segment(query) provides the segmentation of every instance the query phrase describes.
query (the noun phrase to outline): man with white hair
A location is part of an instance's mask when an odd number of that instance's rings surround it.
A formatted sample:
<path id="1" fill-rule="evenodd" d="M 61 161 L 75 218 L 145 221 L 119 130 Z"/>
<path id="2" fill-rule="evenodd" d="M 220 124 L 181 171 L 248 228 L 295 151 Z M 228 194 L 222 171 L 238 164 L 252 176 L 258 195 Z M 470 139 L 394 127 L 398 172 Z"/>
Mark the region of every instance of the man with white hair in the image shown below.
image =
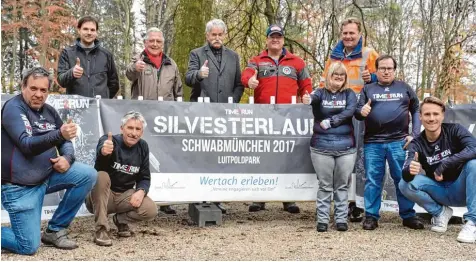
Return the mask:
<path id="1" fill-rule="evenodd" d="M 223 45 L 224 40 L 227 32 L 227 28 L 224 22 L 219 19 L 213 19 L 206 24 L 206 37 L 207 43 L 202 47 L 192 50 L 190 54 L 188 69 L 185 80 L 187 85 L 192 87 L 191 101 L 197 101 L 197 97 L 209 97 L 211 102 L 228 103 L 228 97 L 233 97 L 234 103 L 239 103 L 244 89 L 241 80 L 240 59 L 237 53 Z"/>
<path id="2" fill-rule="evenodd" d="M 131 233 L 128 224 L 143 221 L 149 221 L 154 219 L 158 212 L 154 201 L 147 196 L 150 187 L 149 148 L 147 142 L 141 138 L 147 124 L 142 114 L 131 110 L 121 120 L 121 134 L 114 135 L 110 132 L 99 139 L 96 152 L 95 168 L 98 172 L 97 183 L 86 198 L 86 207 L 95 217 L 95 233 L 94 242 L 100 246 L 112 246 L 112 241 L 109 234 L 108 214 L 114 213 L 113 221 L 118 229 L 118 237 L 130 237 Z"/>
<path id="3" fill-rule="evenodd" d="M 144 40 L 145 48 L 141 53 L 132 58 L 132 62 L 126 67 L 126 76 L 132 83 L 131 91 L 133 100 L 141 96 L 146 100 L 157 100 L 162 96 L 164 101 L 176 101 L 178 97 L 182 97 L 182 84 L 178 68 L 174 60 L 163 53 L 164 43 L 164 34 L 159 28 L 153 27 L 148 29 Z"/>

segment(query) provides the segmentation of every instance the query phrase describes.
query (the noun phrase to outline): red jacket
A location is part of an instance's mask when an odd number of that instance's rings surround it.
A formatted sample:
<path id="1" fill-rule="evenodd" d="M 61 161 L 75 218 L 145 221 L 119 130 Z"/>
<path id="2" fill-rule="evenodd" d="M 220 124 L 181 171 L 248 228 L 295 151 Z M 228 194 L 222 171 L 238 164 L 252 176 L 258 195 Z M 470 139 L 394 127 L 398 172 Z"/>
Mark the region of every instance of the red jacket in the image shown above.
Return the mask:
<path id="1" fill-rule="evenodd" d="M 267 50 L 263 51 L 260 55 L 253 57 L 249 62 L 242 74 L 241 80 L 244 86 L 248 87 L 248 80 L 254 75 L 256 69 L 258 73 L 257 77 L 259 84 L 254 92 L 254 102 L 258 104 L 270 104 L 270 96 L 275 96 L 275 100 L 277 104 L 288 104 L 292 102 L 292 96 L 296 96 L 297 102 L 301 101 L 301 97 L 305 94 L 305 91 L 312 92 L 312 85 L 309 72 L 303 60 L 297 56 L 292 54 L 283 48 L 283 52 L 277 64 L 268 54 Z"/>

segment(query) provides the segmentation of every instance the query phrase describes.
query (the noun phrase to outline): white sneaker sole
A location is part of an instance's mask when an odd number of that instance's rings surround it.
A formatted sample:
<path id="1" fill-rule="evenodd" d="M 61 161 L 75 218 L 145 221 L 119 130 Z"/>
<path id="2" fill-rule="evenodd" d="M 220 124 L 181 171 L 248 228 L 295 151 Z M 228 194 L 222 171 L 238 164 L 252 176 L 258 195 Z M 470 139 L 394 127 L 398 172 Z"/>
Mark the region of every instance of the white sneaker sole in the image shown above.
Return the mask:
<path id="1" fill-rule="evenodd" d="M 430 230 L 434 232 L 441 233 L 445 233 L 447 230 L 447 228 L 433 227 L 432 226 Z"/>
<path id="2" fill-rule="evenodd" d="M 457 241 L 463 243 L 475 243 L 476 241 L 474 238 L 470 239 L 468 239 L 462 238 L 458 236 Z"/>

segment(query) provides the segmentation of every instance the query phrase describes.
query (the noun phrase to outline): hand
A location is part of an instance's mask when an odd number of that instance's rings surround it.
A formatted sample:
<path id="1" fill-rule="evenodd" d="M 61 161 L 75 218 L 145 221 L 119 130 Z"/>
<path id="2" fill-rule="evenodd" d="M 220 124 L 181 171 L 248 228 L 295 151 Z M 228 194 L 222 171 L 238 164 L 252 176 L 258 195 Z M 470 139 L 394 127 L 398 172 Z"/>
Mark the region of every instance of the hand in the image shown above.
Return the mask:
<path id="1" fill-rule="evenodd" d="M 410 174 L 413 175 L 418 175 L 420 173 L 421 169 L 421 164 L 419 163 L 418 156 L 418 152 L 415 152 L 414 159 L 411 161 L 410 166 Z"/>
<path id="2" fill-rule="evenodd" d="M 434 172 L 434 176 L 436 181 L 441 182 L 439 181 L 443 181 L 443 175 L 441 174 L 437 174 L 439 173 Z"/>
<path id="3" fill-rule="evenodd" d="M 361 115 L 365 117 L 366 117 L 370 114 L 371 110 L 372 109 L 370 105 L 371 105 L 371 99 L 369 98 L 367 103 L 362 107 L 361 111 Z"/>
<path id="4" fill-rule="evenodd" d="M 66 124 L 63 124 L 60 129 L 61 134 L 64 139 L 69 140 L 70 140 L 76 137 L 77 128 L 75 123 L 72 123 L 72 119 L 70 118 L 69 118 Z"/>
<path id="5" fill-rule="evenodd" d="M 209 75 L 209 73 L 208 60 L 205 60 L 205 61 L 201 68 L 200 69 L 199 73 L 201 78 L 204 79 L 202 78 L 207 78 Z"/>
<path id="6" fill-rule="evenodd" d="M 252 89 L 254 89 L 259 85 L 259 81 L 257 80 L 257 76 L 258 72 L 255 68 L 255 74 L 249 79 L 248 83 L 248 87 Z"/>
<path id="7" fill-rule="evenodd" d="M 306 90 L 304 95 L 302 97 L 302 103 L 307 105 L 311 104 L 311 98 L 307 90 Z"/>
<path id="8" fill-rule="evenodd" d="M 326 130 L 330 128 L 331 128 L 330 120 L 329 119 L 324 119 L 326 120 L 322 120 L 320 123 L 321 128 L 325 130 Z"/>
<path id="9" fill-rule="evenodd" d="M 142 54 L 138 60 L 137 60 L 135 64 L 135 68 L 137 72 L 141 72 L 145 69 L 146 65 L 146 64 L 143 60 L 143 56 Z"/>
<path id="10" fill-rule="evenodd" d="M 101 153 L 103 156 L 107 156 L 111 154 L 113 154 L 112 153 L 114 149 L 114 145 L 112 139 L 112 132 L 108 132 L 108 136 L 107 140 L 104 141 L 101 151 Z"/>
<path id="11" fill-rule="evenodd" d="M 50 158 L 50 161 L 53 165 L 53 169 L 60 173 L 63 173 L 67 171 L 70 167 L 70 165 L 68 161 L 62 156 L 60 156 L 56 158 Z"/>
<path id="12" fill-rule="evenodd" d="M 78 56 L 76 59 L 76 63 L 73 69 L 73 77 L 76 78 L 80 78 L 83 74 L 83 69 L 80 64 L 80 60 Z"/>
<path id="13" fill-rule="evenodd" d="M 371 80 L 371 75 L 368 69 L 367 65 L 366 65 L 364 70 L 362 72 L 362 79 L 365 83 L 369 83 Z"/>
<path id="14" fill-rule="evenodd" d="M 408 136 L 404 139 L 406 140 L 405 146 L 404 144 L 403 149 L 407 149 L 408 146 L 413 139 L 413 138 L 412 136 Z"/>
<path id="15" fill-rule="evenodd" d="M 130 201 L 130 203 L 132 206 L 137 208 L 140 207 L 145 196 L 145 191 L 143 190 L 139 190 L 132 194 Z"/>

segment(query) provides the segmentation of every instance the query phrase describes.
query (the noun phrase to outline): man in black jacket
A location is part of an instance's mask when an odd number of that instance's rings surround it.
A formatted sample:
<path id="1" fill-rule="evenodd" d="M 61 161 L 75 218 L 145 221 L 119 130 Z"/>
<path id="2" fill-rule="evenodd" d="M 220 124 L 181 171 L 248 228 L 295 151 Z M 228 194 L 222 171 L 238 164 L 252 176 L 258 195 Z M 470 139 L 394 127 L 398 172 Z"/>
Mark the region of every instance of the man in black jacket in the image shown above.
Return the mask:
<path id="1" fill-rule="evenodd" d="M 88 97 L 94 97 L 99 94 L 102 98 L 113 98 L 119 90 L 119 82 L 113 56 L 109 51 L 102 47 L 97 39 L 98 21 L 94 18 L 89 16 L 85 16 L 78 21 L 78 29 L 79 37 L 74 45 L 64 49 L 61 54 L 58 65 L 58 81 L 61 86 L 66 88 L 68 94 L 75 94 Z"/>
<path id="2" fill-rule="evenodd" d="M 417 203 L 433 216 L 431 230 L 440 233 L 446 232 L 448 223 L 454 211 L 448 206 L 466 206 L 468 211 L 464 216 L 466 222 L 457 238 L 458 242 L 471 243 L 476 242 L 476 138 L 460 124 L 442 123 L 444 119 L 445 106 L 442 101 L 434 97 L 426 97 L 421 105 L 420 118 L 425 130 L 415 139 L 410 144 L 402 172 L 403 178 L 399 184 L 400 191 L 409 199 Z"/>
<path id="3" fill-rule="evenodd" d="M 99 246 L 111 246 L 112 242 L 108 235 L 109 227 L 107 215 L 114 212 L 113 221 L 118 229 L 118 236 L 128 238 L 131 234 L 128 223 L 153 220 L 158 213 L 156 205 L 147 195 L 150 185 L 149 150 L 147 142 L 141 139 L 143 131 L 147 124 L 142 114 L 131 110 L 121 119 L 121 134 L 113 136 L 111 132 L 101 137 L 98 143 L 97 148 L 95 167 L 98 172 L 98 177 L 96 185 L 86 199 L 86 208 L 95 215 L 96 231 L 94 242 Z"/>

